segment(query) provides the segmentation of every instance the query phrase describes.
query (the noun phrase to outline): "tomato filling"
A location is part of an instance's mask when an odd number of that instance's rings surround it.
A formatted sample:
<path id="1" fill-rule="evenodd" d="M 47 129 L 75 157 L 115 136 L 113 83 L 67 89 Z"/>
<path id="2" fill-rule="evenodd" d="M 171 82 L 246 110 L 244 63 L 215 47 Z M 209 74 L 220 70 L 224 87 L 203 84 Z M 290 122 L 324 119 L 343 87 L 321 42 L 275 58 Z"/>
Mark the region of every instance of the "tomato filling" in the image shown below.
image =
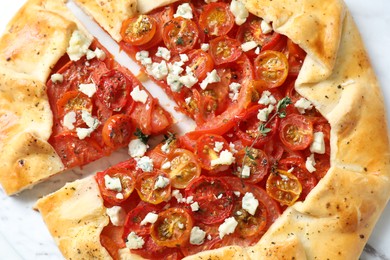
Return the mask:
<path id="1" fill-rule="evenodd" d="M 85 165 L 129 144 L 130 139 L 134 139 L 134 131 L 138 128 L 146 134 L 164 133 L 171 122 L 171 116 L 162 109 L 131 73 L 117 64 L 104 48 L 95 40 L 89 48 L 92 54 L 86 55 L 75 61 L 70 61 L 67 55 L 60 60 L 47 83 L 47 92 L 54 119 L 53 131 L 49 141 L 61 158 L 66 168 Z M 135 93 L 135 87 L 138 95 L 143 94 L 146 100 L 134 99 L 131 93 Z M 101 54 L 96 58 L 96 53 Z M 137 110 L 137 114 L 132 113 Z"/>
<path id="2" fill-rule="evenodd" d="M 272 224 L 288 206 L 303 200 L 324 176 L 330 167 L 330 126 L 311 102 L 295 91 L 294 84 L 306 55 L 301 48 L 286 37 L 272 30 L 272 25 L 251 14 L 243 21 L 237 18 L 228 1 L 207 4 L 200 1 L 181 1 L 153 11 L 147 15 L 157 21 L 157 27 L 151 40 L 136 44 L 132 43 L 137 39 L 123 39 L 120 46 L 141 65 L 143 69 L 176 103 L 179 110 L 194 119 L 198 126 L 196 130 L 179 137 L 170 134 L 164 141 L 145 153 L 135 156 L 121 165 L 128 165 L 123 172 L 125 178 L 109 169 L 96 175 L 105 205 L 109 209 L 119 207 L 124 211 L 119 222 L 118 215 L 110 215 L 110 222 L 101 238 L 102 244 L 110 248 L 109 252 L 115 260 L 119 249 L 153 259 L 178 259 L 203 251 L 230 245 L 248 246 L 255 245 Z M 116 235 L 108 242 L 107 235 L 111 229 Z M 147 16 L 143 15 L 133 20 L 139 21 Z M 107 182 L 113 178 L 116 186 Z M 138 32 L 142 27 L 131 30 Z M 117 250 L 111 250 L 114 243 Z"/>

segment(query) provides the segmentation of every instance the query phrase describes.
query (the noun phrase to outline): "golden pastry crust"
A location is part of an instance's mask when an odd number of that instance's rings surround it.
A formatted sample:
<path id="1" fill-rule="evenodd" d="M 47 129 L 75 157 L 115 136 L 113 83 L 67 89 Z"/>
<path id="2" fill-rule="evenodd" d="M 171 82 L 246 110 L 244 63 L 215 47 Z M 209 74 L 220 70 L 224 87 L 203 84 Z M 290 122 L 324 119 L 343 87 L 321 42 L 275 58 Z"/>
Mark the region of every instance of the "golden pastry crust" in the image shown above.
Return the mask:
<path id="1" fill-rule="evenodd" d="M 359 34 L 351 16 L 342 1 L 336 0 L 325 1 L 307 0 L 294 1 L 276 0 L 245 0 L 246 7 L 253 13 L 272 23 L 274 30 L 287 36 L 302 47 L 308 53 L 296 84 L 297 91 L 312 102 L 331 124 L 331 167 L 328 173 L 312 191 L 304 202 L 297 203 L 284 212 L 256 245 L 246 248 L 232 246 L 205 252 L 185 258 L 187 259 L 229 259 L 237 258 L 248 259 L 358 259 L 369 236 L 390 195 L 390 152 L 386 119 L 382 95 Z M 153 5 L 141 8 L 148 11 L 168 3 L 153 1 Z M 120 255 L 126 260 L 133 256 L 128 252 Z"/>
<path id="2" fill-rule="evenodd" d="M 75 2 L 88 14 L 92 17 L 98 22 L 100 26 L 110 34 L 112 38 L 118 42 L 122 39 L 120 33 L 122 22 L 128 18 L 133 16 L 136 12 L 136 7 L 137 3 L 136 0 L 107 0 L 103 1 L 99 0 L 76 0 Z"/>

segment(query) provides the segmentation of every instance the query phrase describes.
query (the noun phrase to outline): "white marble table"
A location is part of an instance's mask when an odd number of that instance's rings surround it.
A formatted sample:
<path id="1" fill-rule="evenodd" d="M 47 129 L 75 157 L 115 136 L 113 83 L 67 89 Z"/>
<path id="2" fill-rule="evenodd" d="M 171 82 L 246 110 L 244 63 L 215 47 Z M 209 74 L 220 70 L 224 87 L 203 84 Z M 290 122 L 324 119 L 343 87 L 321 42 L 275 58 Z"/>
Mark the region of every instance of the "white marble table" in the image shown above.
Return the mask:
<path id="1" fill-rule="evenodd" d="M 60 176 L 55 177 L 31 190 L 26 191 L 16 197 L 7 197 L 0 188 L 0 259 L 14 260 L 19 259 L 62 259 L 61 255 L 38 213 L 32 210 L 36 199 L 63 186 L 66 181 L 71 181 L 81 177 L 81 170 L 77 169 Z M 382 86 L 388 109 L 390 112 L 390 0 L 346 0 L 361 32 L 375 70 Z M 390 205 L 388 205 L 369 240 L 370 247 L 375 249 L 376 253 L 363 253 L 360 259 L 390 259 Z M 121 63 L 129 63 L 128 57 L 118 54 L 118 49 L 111 39 L 104 37 L 104 33 L 87 19 L 80 11 L 76 9 L 76 14 L 87 26 L 90 31 L 96 35 L 105 46 L 111 46 L 107 48 L 117 57 Z M 0 5 L 0 34 L 4 31 L 6 24 L 25 0 L 1 0 Z M 122 151 L 114 158 L 103 159 L 92 166 L 85 167 L 83 170 L 100 169 L 127 157 Z M 387 120 L 390 121 L 390 114 Z"/>

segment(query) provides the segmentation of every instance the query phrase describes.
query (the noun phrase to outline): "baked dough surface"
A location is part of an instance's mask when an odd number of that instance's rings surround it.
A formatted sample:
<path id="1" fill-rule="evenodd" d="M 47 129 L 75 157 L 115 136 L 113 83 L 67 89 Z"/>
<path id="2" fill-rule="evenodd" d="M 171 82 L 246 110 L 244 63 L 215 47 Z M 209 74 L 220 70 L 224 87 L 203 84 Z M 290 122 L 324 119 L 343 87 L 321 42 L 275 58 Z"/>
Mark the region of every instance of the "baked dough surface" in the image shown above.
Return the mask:
<path id="1" fill-rule="evenodd" d="M 389 143 L 383 99 L 379 86 L 353 19 L 342 1 L 336 0 L 323 1 L 309 0 L 288 1 L 284 0 L 245 0 L 246 5 L 251 12 L 273 23 L 274 30 L 287 36 L 302 47 L 308 54 L 296 84 L 297 91 L 312 102 L 331 124 L 331 167 L 328 173 L 312 191 L 304 202 L 299 202 L 285 211 L 255 246 L 244 248 L 233 246 L 200 253 L 185 259 L 341 259 L 358 259 L 369 236 L 390 195 Z M 76 225 L 65 229 L 59 229 L 60 223 L 50 219 L 63 219 L 64 211 L 71 211 L 65 207 L 74 207 L 71 202 L 75 199 L 65 199 L 63 189 L 37 202 L 50 230 L 55 230 L 54 237 L 69 237 L 73 235 L 73 229 L 84 229 L 71 241 L 59 244 L 64 255 L 70 258 L 77 257 L 76 252 L 69 252 L 77 239 L 79 245 L 89 239 L 98 240 L 99 232 L 92 233 L 97 237 L 89 237 L 89 225 L 84 228 L 74 222 L 65 222 Z M 95 227 L 107 222 L 98 192 L 95 188 L 88 191 L 86 196 L 94 196 L 100 204 L 84 205 L 90 213 L 80 220 L 84 221 L 93 219 Z M 150 10 L 168 3 L 165 1 L 141 1 L 141 10 Z M 50 200 L 58 201 L 58 205 L 49 212 L 41 209 L 48 206 Z M 121 254 L 125 260 L 134 257 L 128 251 Z M 103 248 L 96 245 L 99 252 L 104 252 Z"/>

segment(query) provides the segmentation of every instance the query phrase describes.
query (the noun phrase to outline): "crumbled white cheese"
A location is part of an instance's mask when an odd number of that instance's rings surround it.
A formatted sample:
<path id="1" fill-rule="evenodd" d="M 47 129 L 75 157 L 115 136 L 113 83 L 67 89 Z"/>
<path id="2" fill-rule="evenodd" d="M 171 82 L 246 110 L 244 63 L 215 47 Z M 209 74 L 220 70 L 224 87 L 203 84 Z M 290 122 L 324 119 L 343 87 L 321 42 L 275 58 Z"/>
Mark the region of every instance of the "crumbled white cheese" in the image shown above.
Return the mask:
<path id="1" fill-rule="evenodd" d="M 223 149 L 224 142 L 217 142 L 219 141 L 215 142 L 213 150 L 218 153 Z"/>
<path id="2" fill-rule="evenodd" d="M 85 139 L 85 138 L 90 136 L 90 134 L 94 131 L 89 128 L 76 128 L 76 133 L 79 139 L 81 140 Z"/>
<path id="3" fill-rule="evenodd" d="M 192 99 L 192 97 L 188 97 L 186 99 L 185 97 L 185 102 L 188 106 L 189 105 Z"/>
<path id="4" fill-rule="evenodd" d="M 314 173 L 312 172 L 316 171 L 315 164 L 316 166 L 315 157 L 314 159 L 314 154 L 312 154 L 308 157 L 307 157 L 305 165 L 307 170 L 311 173 Z"/>
<path id="5" fill-rule="evenodd" d="M 238 216 L 241 216 L 243 213 L 240 211 L 236 211 L 236 213 L 234 213 Z"/>
<path id="6" fill-rule="evenodd" d="M 157 178 L 156 182 L 155 183 L 154 187 L 155 191 L 157 189 L 164 188 L 170 184 L 170 179 L 162 176 L 160 174 Z"/>
<path id="7" fill-rule="evenodd" d="M 198 202 L 193 202 L 190 206 L 192 211 L 198 211 L 199 210 L 199 206 Z"/>
<path id="8" fill-rule="evenodd" d="M 235 144 L 233 143 L 229 143 L 229 147 L 231 152 L 234 154 L 238 152 L 235 148 Z"/>
<path id="9" fill-rule="evenodd" d="M 107 173 L 104 177 L 105 182 L 105 186 L 107 189 L 115 191 L 120 192 L 122 191 L 122 187 L 121 183 L 120 178 L 116 177 L 110 177 Z"/>
<path id="10" fill-rule="evenodd" d="M 236 226 L 237 228 L 238 223 L 235 219 L 234 217 L 230 217 L 225 219 L 224 223 L 221 224 L 218 229 L 219 233 L 220 240 L 221 239 L 226 235 L 231 234 L 235 231 Z"/>
<path id="11" fill-rule="evenodd" d="M 161 80 L 165 78 L 168 74 L 168 68 L 167 64 L 165 60 L 164 60 L 159 63 L 154 62 L 153 64 L 147 67 L 147 72 L 156 79 L 159 80 Z"/>
<path id="12" fill-rule="evenodd" d="M 232 82 L 229 86 L 229 98 L 234 101 L 235 100 L 237 100 L 239 95 L 239 91 L 241 87 L 241 84 L 234 82 Z"/>
<path id="13" fill-rule="evenodd" d="M 190 196 L 186 198 L 186 203 L 189 204 L 193 202 L 193 196 Z"/>
<path id="14" fill-rule="evenodd" d="M 272 26 L 264 20 L 263 19 L 260 26 L 263 34 L 267 34 L 272 32 L 273 30 Z"/>
<path id="15" fill-rule="evenodd" d="M 94 52 L 97 59 L 102 60 L 104 60 L 106 57 L 106 53 L 102 50 L 98 48 L 96 48 Z"/>
<path id="16" fill-rule="evenodd" d="M 183 64 L 183 66 L 185 62 L 189 61 L 189 58 L 187 54 L 179 54 L 180 58 L 180 59 Z"/>
<path id="17" fill-rule="evenodd" d="M 259 204 L 259 201 L 254 197 L 253 193 L 247 191 L 242 199 L 242 208 L 252 215 L 254 215 Z"/>
<path id="18" fill-rule="evenodd" d="M 148 225 L 146 224 L 150 223 L 152 224 L 156 222 L 158 218 L 158 214 L 152 213 L 154 212 L 149 212 L 145 217 L 140 223 L 141 227 L 143 225 Z"/>
<path id="19" fill-rule="evenodd" d="M 138 236 L 135 232 L 132 232 L 127 236 L 126 241 L 126 247 L 130 249 L 138 249 L 142 248 L 145 243 L 145 242 L 142 237 Z"/>
<path id="20" fill-rule="evenodd" d="M 185 75 L 180 77 L 179 80 L 179 82 L 188 88 L 190 88 L 195 85 L 198 81 L 198 80 L 193 73 L 189 73 Z"/>
<path id="21" fill-rule="evenodd" d="M 209 44 L 207 43 L 202 43 L 201 46 L 201 50 L 205 52 L 207 52 L 209 49 Z"/>
<path id="22" fill-rule="evenodd" d="M 226 150 L 224 150 L 220 153 L 219 158 L 218 158 L 211 160 L 211 167 L 218 165 L 231 165 L 235 160 L 235 159 L 233 155 L 230 151 Z"/>
<path id="23" fill-rule="evenodd" d="M 180 62 L 168 63 L 169 74 L 177 75 L 177 76 L 181 74 L 184 70 L 182 67 L 184 64 L 181 60 Z"/>
<path id="24" fill-rule="evenodd" d="M 171 57 L 171 53 L 167 48 L 163 47 L 158 47 L 158 49 L 155 55 L 158 57 L 160 57 L 166 60 L 167 61 L 169 61 Z"/>
<path id="25" fill-rule="evenodd" d="M 143 143 L 140 139 L 135 139 L 131 141 L 128 146 L 128 152 L 131 157 L 143 157 L 146 152 L 148 148 L 148 145 Z"/>
<path id="26" fill-rule="evenodd" d="M 172 192 L 172 196 L 175 197 L 178 203 L 184 203 L 186 201 L 183 197 L 183 196 L 179 190 L 173 190 Z"/>
<path id="27" fill-rule="evenodd" d="M 257 47 L 259 45 L 254 41 L 248 41 L 250 42 L 246 42 L 241 45 L 241 49 L 245 52 L 249 51 Z"/>
<path id="28" fill-rule="evenodd" d="M 255 50 L 255 54 L 258 55 L 260 54 L 261 50 L 260 46 L 259 48 L 258 46 Z"/>
<path id="29" fill-rule="evenodd" d="M 62 83 L 64 78 L 62 74 L 56 73 L 51 75 L 51 79 L 52 83 L 56 84 L 57 83 Z"/>
<path id="30" fill-rule="evenodd" d="M 214 71 L 208 72 L 207 71 L 207 75 L 205 79 L 200 83 L 200 87 L 204 90 L 207 88 L 208 84 L 219 82 L 222 81 L 217 73 L 216 69 L 212 70 Z"/>
<path id="31" fill-rule="evenodd" d="M 304 114 L 305 112 L 305 110 L 312 109 L 313 107 L 312 103 L 308 100 L 302 97 L 302 98 L 299 99 L 294 105 L 301 114 Z"/>
<path id="32" fill-rule="evenodd" d="M 89 49 L 88 48 L 86 55 L 86 59 L 89 60 L 90 60 L 96 57 L 96 56 L 95 52 Z"/>
<path id="33" fill-rule="evenodd" d="M 140 90 L 139 86 L 136 86 L 132 91 L 130 94 L 134 101 L 137 101 L 142 103 L 145 104 L 148 98 L 148 95 L 146 91 L 144 90 Z"/>
<path id="34" fill-rule="evenodd" d="M 74 128 L 74 124 L 76 121 L 76 113 L 73 111 L 69 112 L 64 116 L 63 122 L 63 125 L 70 130 L 73 130 Z"/>
<path id="35" fill-rule="evenodd" d="M 206 236 L 206 232 L 201 229 L 197 226 L 194 226 L 191 231 L 190 236 L 190 244 L 196 245 L 200 245 L 204 243 L 204 240 Z"/>
<path id="36" fill-rule="evenodd" d="M 238 191 L 236 191 L 232 192 L 236 195 L 234 196 L 240 197 L 241 193 Z"/>
<path id="37" fill-rule="evenodd" d="M 322 132 L 315 132 L 314 135 L 313 142 L 310 147 L 310 151 L 313 153 L 324 154 L 325 152 L 325 148 L 324 133 Z"/>
<path id="38" fill-rule="evenodd" d="M 170 87 L 173 92 L 179 92 L 183 86 L 183 85 L 180 81 L 180 76 L 173 74 L 169 73 L 167 77 L 167 83 Z"/>
<path id="39" fill-rule="evenodd" d="M 117 193 L 115 197 L 118 199 L 122 200 L 123 198 L 124 200 L 124 197 L 122 193 Z"/>
<path id="40" fill-rule="evenodd" d="M 230 10 L 233 14 L 235 18 L 235 22 L 237 25 L 241 25 L 246 22 L 248 15 L 249 17 L 249 13 L 247 9 L 243 3 L 241 1 L 237 0 L 233 0 L 230 5 Z"/>
<path id="41" fill-rule="evenodd" d="M 271 114 L 275 107 L 273 105 L 269 105 L 268 107 L 261 109 L 258 111 L 257 119 L 262 122 L 266 122 L 267 121 L 270 114 Z"/>
<path id="42" fill-rule="evenodd" d="M 191 6 L 187 3 L 186 3 L 179 5 L 175 14 L 174 13 L 174 18 L 181 17 L 185 18 L 186 19 L 193 19 L 193 15 Z"/>
<path id="43" fill-rule="evenodd" d="M 71 61 L 77 61 L 86 54 L 92 41 L 93 40 L 89 38 L 84 34 L 78 30 L 74 30 L 72 34 L 70 39 L 68 48 L 67 49 L 67 53 Z"/>
<path id="44" fill-rule="evenodd" d="M 136 60 L 141 62 L 141 64 L 145 66 L 150 65 L 152 64 L 152 60 L 149 56 L 149 52 L 147 51 L 141 51 L 136 53 Z"/>
<path id="45" fill-rule="evenodd" d="M 170 149 L 169 148 L 169 142 L 165 142 L 161 147 L 161 150 L 165 153 L 169 153 Z"/>
<path id="46" fill-rule="evenodd" d="M 275 98 L 271 93 L 270 91 L 263 91 L 262 95 L 258 102 L 259 104 L 266 105 L 273 104 L 273 105 L 277 103 L 276 99 Z"/>
<path id="47" fill-rule="evenodd" d="M 97 86 L 92 82 L 93 83 L 83 84 L 79 84 L 78 89 L 79 87 L 79 91 L 83 93 L 89 97 L 91 97 L 95 94 L 97 90 Z"/>
<path id="48" fill-rule="evenodd" d="M 171 167 L 171 163 L 172 162 L 169 161 L 165 162 L 163 165 L 162 163 L 161 169 L 166 170 L 166 169 L 170 169 Z"/>
<path id="49" fill-rule="evenodd" d="M 88 111 L 84 110 L 82 110 L 82 119 L 93 132 L 98 127 L 100 123 L 98 119 L 93 117 Z"/>
<path id="50" fill-rule="evenodd" d="M 126 218 L 126 213 L 124 209 L 122 207 L 118 206 L 114 206 L 110 208 L 108 208 L 106 209 L 106 213 L 109 217 L 111 222 L 114 226 L 123 226 Z"/>
<path id="51" fill-rule="evenodd" d="M 137 163 L 137 167 L 145 172 L 149 172 L 153 171 L 153 162 L 151 158 L 147 156 L 144 156 L 140 158 L 136 158 Z"/>
<path id="52" fill-rule="evenodd" d="M 240 177 L 243 178 L 249 178 L 250 176 L 250 170 L 251 170 L 249 166 L 245 165 L 244 165 L 242 169 Z"/>

